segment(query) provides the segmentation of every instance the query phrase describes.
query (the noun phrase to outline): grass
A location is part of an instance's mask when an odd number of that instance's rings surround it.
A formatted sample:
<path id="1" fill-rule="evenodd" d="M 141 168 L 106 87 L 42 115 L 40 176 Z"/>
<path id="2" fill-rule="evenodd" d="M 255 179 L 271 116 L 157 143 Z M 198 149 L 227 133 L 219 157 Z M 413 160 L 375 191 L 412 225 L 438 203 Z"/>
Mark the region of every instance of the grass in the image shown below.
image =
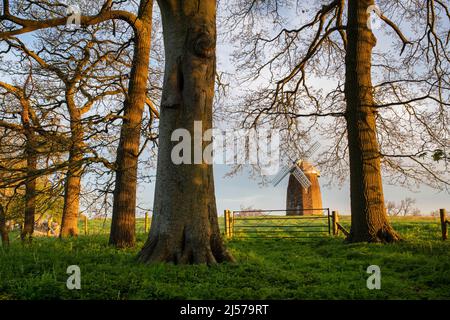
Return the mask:
<path id="1" fill-rule="evenodd" d="M 393 226 L 404 236 L 405 242 L 390 245 L 372 244 L 344 244 L 342 237 L 326 237 L 305 242 L 292 239 L 238 239 L 227 242 L 229 249 L 238 260 L 238 264 L 225 264 L 209 267 L 205 266 L 145 265 L 136 263 L 135 256 L 145 240 L 145 233 L 138 232 L 138 244 L 136 249 L 116 250 L 107 246 L 108 238 L 100 221 L 90 221 L 89 230 L 92 234 L 72 240 L 61 241 L 50 238 L 36 239 L 33 244 L 24 246 L 17 240 L 13 240 L 9 249 L 0 249 L 0 299 L 450 299 L 450 241 L 445 242 L 440 239 L 440 229 L 438 219 L 410 218 L 393 219 Z M 66 289 L 67 267 L 74 264 L 81 267 L 81 290 L 70 290 Z M 376 264 L 381 267 L 381 290 L 367 290 L 367 266 Z M 348 226 L 348 219 L 342 219 L 343 224 Z"/>

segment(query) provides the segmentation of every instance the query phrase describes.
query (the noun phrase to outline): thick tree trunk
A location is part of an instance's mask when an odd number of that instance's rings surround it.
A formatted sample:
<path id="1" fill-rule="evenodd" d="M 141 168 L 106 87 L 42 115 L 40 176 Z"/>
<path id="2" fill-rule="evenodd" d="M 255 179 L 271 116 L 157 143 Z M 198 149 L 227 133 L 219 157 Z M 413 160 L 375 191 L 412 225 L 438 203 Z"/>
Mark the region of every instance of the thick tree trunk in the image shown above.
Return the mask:
<path id="1" fill-rule="evenodd" d="M 73 110 L 71 113 L 71 126 L 72 144 L 69 153 L 69 166 L 67 170 L 64 188 L 64 205 L 61 226 L 60 238 L 73 237 L 78 236 L 78 217 L 80 210 L 81 179 L 83 168 L 82 162 L 83 160 L 83 141 L 84 135 L 81 123 L 81 116 L 78 111 Z"/>
<path id="2" fill-rule="evenodd" d="M 7 222 L 6 216 L 6 212 L 5 212 L 3 207 L 1 203 L 0 205 L 0 234 L 3 246 L 8 246 L 9 244 L 9 231 L 6 225 L 6 220 Z"/>
<path id="3" fill-rule="evenodd" d="M 135 27 L 135 47 L 133 61 L 133 66 L 131 72 L 127 99 L 125 102 L 124 115 L 116 162 L 116 185 L 114 193 L 113 210 L 112 222 L 109 243 L 119 248 L 128 247 L 133 247 L 135 244 L 135 218 L 137 183 L 138 157 L 140 141 L 142 117 L 146 99 L 151 40 L 152 18 L 153 1 L 141 1 L 138 20 Z"/>
<path id="4" fill-rule="evenodd" d="M 31 241 L 34 230 L 35 219 L 36 207 L 36 179 L 32 176 L 37 167 L 37 158 L 33 155 L 29 155 L 27 158 L 27 168 L 30 173 L 30 175 L 27 179 L 25 195 L 25 209 L 24 226 L 22 230 L 21 237 L 22 241 Z"/>
<path id="5" fill-rule="evenodd" d="M 78 236 L 78 227 L 79 207 L 81 188 L 81 181 L 83 166 L 82 162 L 84 153 L 83 148 L 84 133 L 81 121 L 81 114 L 74 103 L 73 94 L 69 91 L 66 97 L 67 102 L 70 115 L 71 139 L 71 144 L 69 152 L 69 163 L 66 175 L 64 190 L 64 203 L 60 234 L 60 238 L 71 237 Z"/>
<path id="6" fill-rule="evenodd" d="M 21 234 L 21 241 L 31 242 L 34 230 L 36 207 L 36 179 L 34 175 L 37 168 L 37 158 L 34 145 L 34 132 L 30 124 L 29 107 L 27 103 L 22 103 L 23 107 L 22 116 L 22 122 L 25 130 L 26 144 L 25 151 L 27 170 L 27 178 L 25 186 L 25 199 L 24 222 Z"/>
<path id="7" fill-rule="evenodd" d="M 77 237 L 79 232 L 78 229 L 79 205 L 81 186 L 81 173 L 82 169 L 81 166 L 75 165 L 69 167 L 66 177 L 64 189 L 64 203 L 62 219 L 61 226 L 60 238 L 73 237 Z M 77 157 L 71 153 L 69 156 L 70 161 L 78 161 Z"/>
<path id="8" fill-rule="evenodd" d="M 369 6 L 374 4 L 374 0 L 348 0 L 348 18 L 347 31 L 348 43 L 346 59 L 346 76 L 345 91 L 347 103 L 347 123 L 350 165 L 351 209 L 352 222 L 349 242 L 392 242 L 400 239 L 389 224 L 384 204 L 383 188 L 382 184 L 379 147 L 376 134 L 375 113 L 371 75 L 371 64 L 372 50 L 376 43 L 375 37 L 367 25 L 369 17 L 367 10 Z"/>
<path id="9" fill-rule="evenodd" d="M 203 131 L 212 127 L 212 105 L 214 92 L 216 28 L 216 1 L 210 0 L 189 1 L 173 0 L 161 0 L 159 3 L 162 16 L 166 56 L 165 79 L 161 107 L 159 137 L 159 148 L 154 206 L 154 214 L 148 240 L 139 255 L 139 260 L 146 263 L 163 262 L 184 264 L 191 263 L 211 264 L 234 260 L 225 248 L 221 238 L 218 223 L 214 186 L 213 169 L 211 164 L 186 164 L 176 165 L 172 162 L 171 155 L 172 148 L 176 143 L 171 142 L 172 132 L 179 128 L 187 129 L 194 138 L 194 121 L 202 121 Z M 202 145 L 203 151 L 208 142 Z"/>

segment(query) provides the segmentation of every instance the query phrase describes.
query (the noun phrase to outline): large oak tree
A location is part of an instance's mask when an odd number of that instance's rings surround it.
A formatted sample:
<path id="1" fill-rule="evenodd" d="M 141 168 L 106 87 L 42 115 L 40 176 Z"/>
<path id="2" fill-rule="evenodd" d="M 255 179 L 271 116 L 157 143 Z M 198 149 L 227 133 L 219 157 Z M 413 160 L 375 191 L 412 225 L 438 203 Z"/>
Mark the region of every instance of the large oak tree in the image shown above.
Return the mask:
<path id="1" fill-rule="evenodd" d="M 179 128 L 187 129 L 194 138 L 194 121 L 201 121 L 203 130 L 212 129 L 212 108 L 214 93 L 216 62 L 216 1 L 210 0 L 189 1 L 175 0 L 158 0 L 162 16 L 166 61 L 159 130 L 159 149 L 153 219 L 148 240 L 139 254 L 139 260 L 145 262 L 169 262 L 181 264 L 192 263 L 211 264 L 234 260 L 224 246 L 219 230 L 214 185 L 213 169 L 211 163 L 194 164 L 194 156 L 190 155 L 192 164 L 175 165 L 171 158 L 172 148 L 174 144 L 171 140 L 172 133 Z M 203 142 L 202 151 L 207 143 Z"/>
<path id="2" fill-rule="evenodd" d="M 116 178 L 113 209 L 113 217 L 109 243 L 117 247 L 131 247 L 135 245 L 135 224 L 137 177 L 137 169 L 142 116 L 147 96 L 147 84 L 150 54 L 153 5 L 153 0 L 141 0 L 137 14 L 124 10 L 115 10 L 111 8 L 116 4 L 111 0 L 106 0 L 96 15 L 81 15 L 80 21 L 81 26 L 85 27 L 102 23 L 106 21 L 117 20 L 125 22 L 134 30 L 134 54 L 128 86 L 127 97 L 124 102 L 124 114 L 116 161 Z M 16 9 L 17 15 L 12 14 L 11 7 L 9 1 L 3 0 L 3 10 L 0 20 L 2 27 L 0 31 L 0 38 L 4 39 L 33 31 L 65 25 L 68 19 L 66 15 L 67 4 L 60 2 L 48 5 L 44 4 L 34 7 L 32 1 L 28 7 L 31 18 L 19 16 L 20 12 Z M 33 8 L 42 14 L 43 19 L 36 19 L 37 14 L 29 8 Z M 59 9 L 60 17 L 50 19 Z"/>

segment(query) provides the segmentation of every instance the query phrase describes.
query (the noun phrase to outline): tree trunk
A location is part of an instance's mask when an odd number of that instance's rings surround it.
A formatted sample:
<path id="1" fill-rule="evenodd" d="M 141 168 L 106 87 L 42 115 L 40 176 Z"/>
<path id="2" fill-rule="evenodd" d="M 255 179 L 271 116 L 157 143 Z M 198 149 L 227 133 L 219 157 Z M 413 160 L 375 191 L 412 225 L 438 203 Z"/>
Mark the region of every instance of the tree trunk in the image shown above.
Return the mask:
<path id="1" fill-rule="evenodd" d="M 8 246 L 9 244 L 9 231 L 6 225 L 6 220 L 7 222 L 6 216 L 6 212 L 5 212 L 3 207 L 1 203 L 0 205 L 0 234 L 3 246 Z"/>
<path id="2" fill-rule="evenodd" d="M 79 206 L 81 189 L 81 185 L 83 152 L 83 144 L 84 134 L 81 122 L 81 114 L 70 101 L 74 101 L 71 98 L 68 102 L 70 111 L 71 131 L 71 145 L 69 153 L 69 164 L 66 176 L 64 191 L 64 203 L 60 234 L 60 238 L 71 237 L 78 236 L 78 228 Z"/>
<path id="3" fill-rule="evenodd" d="M 139 254 L 139 260 L 146 263 L 161 262 L 184 264 L 193 263 L 210 264 L 234 260 L 225 248 L 221 238 L 218 223 L 214 186 L 213 169 L 210 164 L 187 164 L 175 165 L 171 159 L 172 144 L 171 139 L 172 132 L 179 128 L 187 129 L 194 138 L 194 121 L 202 121 L 203 131 L 212 127 L 212 105 L 214 92 L 216 28 L 216 1 L 210 0 L 189 1 L 173 0 L 159 0 L 162 16 L 166 56 L 165 77 L 161 107 L 159 134 L 159 147 L 156 186 L 154 202 L 154 212 L 148 240 Z M 202 143 L 202 150 L 210 143 Z"/>
<path id="4" fill-rule="evenodd" d="M 135 26 L 135 45 L 132 70 L 131 71 L 128 92 L 128 96 L 125 102 L 124 111 L 124 116 L 119 144 L 117 152 L 116 167 L 116 182 L 114 194 L 112 222 L 109 243 L 120 248 L 135 246 L 135 218 L 137 183 L 138 157 L 140 143 L 141 127 L 142 118 L 147 92 L 147 86 L 151 41 L 152 19 L 153 1 L 141 1 L 138 17 L 140 17 Z"/>
<path id="5" fill-rule="evenodd" d="M 25 187 L 25 200 L 24 223 L 21 234 L 21 241 L 31 242 L 34 230 L 36 205 L 36 181 L 35 172 L 37 168 L 37 157 L 34 144 L 34 132 L 32 126 L 31 128 L 29 113 L 29 106 L 27 102 L 21 104 L 23 105 L 22 118 L 22 122 L 24 127 L 26 142 L 25 151 L 27 170 L 27 177 Z"/>
<path id="6" fill-rule="evenodd" d="M 374 4 L 374 0 L 348 0 L 348 19 L 347 30 L 348 44 L 346 58 L 346 75 L 345 92 L 347 103 L 347 122 L 350 168 L 351 208 L 351 214 L 352 220 L 350 236 L 348 240 L 352 242 L 392 242 L 398 240 L 398 236 L 389 224 L 384 204 L 383 188 L 382 184 L 379 147 L 377 139 L 375 119 L 376 110 L 374 106 L 373 93 L 371 78 L 371 64 L 372 50 L 376 43 L 376 39 L 372 32 L 367 25 L 369 15 L 367 11 L 368 7 Z"/>

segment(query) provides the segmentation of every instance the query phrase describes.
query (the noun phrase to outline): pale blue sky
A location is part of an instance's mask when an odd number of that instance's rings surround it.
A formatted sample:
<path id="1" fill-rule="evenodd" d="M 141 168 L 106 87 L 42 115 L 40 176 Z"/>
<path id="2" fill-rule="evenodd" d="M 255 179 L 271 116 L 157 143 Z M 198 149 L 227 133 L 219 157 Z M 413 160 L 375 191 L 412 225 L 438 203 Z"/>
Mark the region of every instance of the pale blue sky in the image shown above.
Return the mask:
<path id="1" fill-rule="evenodd" d="M 282 209 L 285 207 L 287 183 L 288 177 L 274 189 L 270 184 L 261 188 L 258 184 L 258 181 L 252 180 L 244 173 L 232 178 L 223 178 L 224 174 L 230 169 L 225 166 L 221 165 L 215 167 L 216 189 L 218 208 L 221 212 L 225 209 L 239 209 L 242 204 L 244 207 L 252 206 L 259 209 Z M 424 213 L 428 213 L 439 208 L 450 208 L 450 195 L 447 190 L 441 192 L 422 185 L 419 190 L 412 191 L 400 186 L 384 185 L 385 200 L 398 202 L 406 197 L 410 197 L 417 200 L 416 206 Z M 322 187 L 323 205 L 325 207 L 338 210 L 342 213 L 350 213 L 350 204 L 349 183 L 348 180 L 343 186 Z M 230 58 L 233 44 L 225 40 L 218 47 L 218 58 L 219 71 L 221 68 L 233 73 L 233 68 Z M 374 33 L 378 40 L 375 50 L 385 51 L 389 49 L 393 41 L 387 37 L 382 29 L 374 29 Z M 299 22 L 310 18 L 309 16 L 305 17 L 300 17 L 295 14 L 288 22 L 298 26 Z M 328 180 L 326 176 L 319 178 L 322 185 L 328 184 Z M 320 86 L 326 87 L 333 84 L 330 82 L 317 84 Z"/>
<path id="2" fill-rule="evenodd" d="M 285 209 L 286 193 L 288 178 L 285 178 L 276 188 L 269 184 L 265 186 L 260 186 L 257 180 L 250 178 L 248 174 L 244 172 L 238 174 L 231 178 L 223 176 L 231 170 L 231 166 L 223 165 L 215 165 L 214 170 L 216 193 L 216 197 L 219 214 L 222 214 L 225 209 L 235 210 L 239 210 L 242 206 L 257 209 Z M 440 208 L 445 208 L 450 209 L 450 195 L 446 192 L 439 192 L 427 187 L 421 187 L 421 190 L 413 192 L 405 188 L 385 185 L 385 200 L 398 202 L 408 196 L 417 200 L 416 206 L 425 214 Z M 350 214 L 350 205 L 349 184 L 345 183 L 342 187 L 322 187 L 323 207 L 337 210 L 342 214 Z M 142 207 L 150 208 L 153 201 L 154 183 L 140 186 L 138 197 L 140 203 Z M 322 185 L 327 184 L 327 178 L 322 176 L 319 180 Z"/>
<path id="3" fill-rule="evenodd" d="M 251 179 L 247 173 L 241 173 L 231 178 L 225 178 L 224 175 L 232 168 L 225 165 L 216 165 L 214 170 L 215 174 L 217 206 L 220 215 L 225 209 L 238 210 L 241 206 L 262 209 L 284 209 L 286 197 L 287 178 L 276 187 L 269 185 L 262 187 L 257 183 L 260 181 Z M 439 192 L 426 187 L 422 187 L 416 192 L 412 192 L 406 188 L 390 186 L 385 186 L 385 199 L 392 201 L 399 201 L 407 197 L 415 198 L 417 202 L 416 206 L 424 213 L 428 213 L 439 208 L 445 208 L 450 209 L 450 195 L 447 191 Z M 348 182 L 341 187 L 335 186 L 330 188 L 322 187 L 323 203 L 324 207 L 328 207 L 334 210 L 338 210 L 343 214 L 350 212 L 350 206 L 349 187 Z M 218 46 L 218 69 L 232 72 L 233 68 L 230 58 L 232 51 L 233 44 L 223 40 Z M 154 183 L 140 185 L 138 195 L 138 201 L 141 207 L 152 208 L 154 189 Z M 33 38 L 29 35 L 20 37 L 27 43 Z M 326 176 L 319 178 L 322 185 L 326 184 L 328 180 Z M 386 45 L 386 41 L 379 41 L 378 45 Z M 374 32 L 378 37 L 382 37 L 381 33 Z"/>
<path id="4" fill-rule="evenodd" d="M 243 172 L 231 178 L 225 176 L 232 168 L 226 165 L 215 165 L 214 171 L 215 177 L 217 206 L 220 215 L 225 209 L 238 210 L 242 207 L 252 207 L 256 209 L 285 209 L 287 182 L 288 178 L 284 179 L 276 188 L 271 185 L 260 186 L 257 180 L 252 179 L 247 173 Z M 384 185 L 385 200 L 398 202 L 408 196 L 417 200 L 416 206 L 422 213 L 427 214 L 439 208 L 445 208 L 450 209 L 450 194 L 446 191 L 440 192 L 424 186 L 414 192 L 403 187 Z M 322 186 L 323 206 L 338 211 L 342 214 L 350 214 L 350 204 L 349 185 L 348 181 L 341 186 L 323 187 L 329 181 L 325 175 L 320 178 Z M 220 36 L 217 50 L 218 60 L 218 70 L 234 73 L 234 67 L 231 60 L 234 44 Z M 145 207 L 151 207 L 153 200 L 154 185 L 150 184 L 140 188 L 139 201 L 146 204 Z M 373 30 L 379 40 L 376 49 L 386 50 L 390 42 L 381 30 Z M 299 17 L 295 17 L 292 21 L 298 22 Z M 328 84 L 319 84 L 326 86 Z"/>

